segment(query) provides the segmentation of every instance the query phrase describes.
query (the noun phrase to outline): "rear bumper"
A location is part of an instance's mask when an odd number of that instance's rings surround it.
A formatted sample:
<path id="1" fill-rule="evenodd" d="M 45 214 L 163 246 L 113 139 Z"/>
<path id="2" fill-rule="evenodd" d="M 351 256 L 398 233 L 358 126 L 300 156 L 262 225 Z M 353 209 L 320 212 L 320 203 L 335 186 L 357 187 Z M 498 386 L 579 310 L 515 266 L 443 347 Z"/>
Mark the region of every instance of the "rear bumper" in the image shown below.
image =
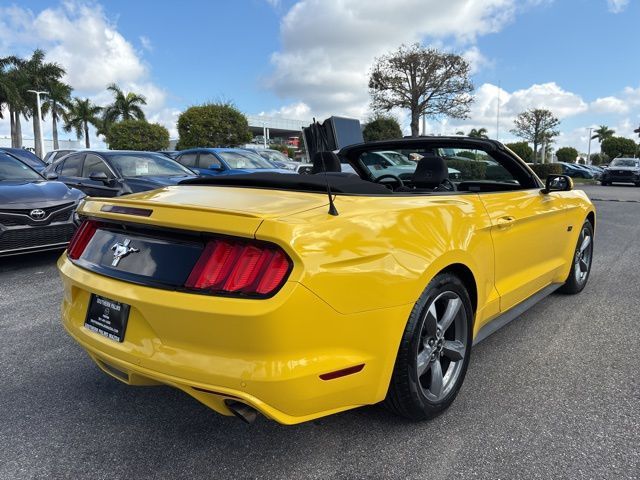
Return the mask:
<path id="1" fill-rule="evenodd" d="M 84 348 L 103 371 L 120 380 L 133 385 L 166 384 L 180 389 L 222 414 L 231 415 L 223 400 L 231 399 L 249 404 L 268 417 L 281 423 L 294 424 L 361 405 L 375 403 L 383 399 L 386 393 L 401 335 L 412 305 L 376 310 L 350 315 L 340 314 L 302 285 L 289 281 L 275 297 L 264 300 L 246 300 L 189 294 L 140 286 L 101 276 L 74 265 L 63 255 L 58 263 L 64 286 L 62 309 L 63 324 L 71 336 Z M 124 342 L 118 343 L 91 332 L 83 327 L 91 292 L 131 305 L 130 315 Z M 321 380 L 319 375 L 361 364 L 366 365 L 360 372 L 331 380 Z"/>

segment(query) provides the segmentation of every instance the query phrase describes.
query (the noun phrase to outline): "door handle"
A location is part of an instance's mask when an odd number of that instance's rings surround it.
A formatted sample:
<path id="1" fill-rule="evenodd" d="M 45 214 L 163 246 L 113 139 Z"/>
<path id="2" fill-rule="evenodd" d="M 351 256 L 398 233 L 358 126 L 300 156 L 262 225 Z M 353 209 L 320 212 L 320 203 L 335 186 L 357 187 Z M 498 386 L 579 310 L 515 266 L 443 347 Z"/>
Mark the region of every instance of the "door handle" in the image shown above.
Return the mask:
<path id="1" fill-rule="evenodd" d="M 496 222 L 498 227 L 502 229 L 510 228 L 513 224 L 515 220 L 515 217 L 511 216 L 505 216 L 498 218 Z"/>

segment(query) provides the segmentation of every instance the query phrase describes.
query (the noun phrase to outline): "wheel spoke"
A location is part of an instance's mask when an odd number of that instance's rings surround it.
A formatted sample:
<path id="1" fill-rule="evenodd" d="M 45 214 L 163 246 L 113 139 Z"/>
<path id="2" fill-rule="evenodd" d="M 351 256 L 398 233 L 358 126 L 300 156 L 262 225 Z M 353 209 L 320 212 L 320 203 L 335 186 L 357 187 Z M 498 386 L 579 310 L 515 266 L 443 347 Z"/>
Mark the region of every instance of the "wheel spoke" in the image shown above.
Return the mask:
<path id="1" fill-rule="evenodd" d="M 431 383 L 429 389 L 432 394 L 438 397 L 441 393 L 443 385 L 443 377 L 442 368 L 439 359 L 437 359 L 431 363 Z"/>
<path id="2" fill-rule="evenodd" d="M 584 253 L 585 251 L 589 246 L 591 242 L 591 236 L 587 235 L 583 237 L 585 238 L 584 239 L 581 244 L 579 249 L 580 253 Z"/>
<path id="3" fill-rule="evenodd" d="M 444 334 L 450 326 L 457 315 L 459 311 L 462 304 L 461 300 L 457 297 L 449 299 L 447 305 L 446 310 L 443 317 L 439 323 L 439 326 Z"/>
<path id="4" fill-rule="evenodd" d="M 436 335 L 437 327 L 437 315 L 435 303 L 434 301 L 429 308 L 425 317 L 425 323 L 424 327 L 429 337 L 433 337 Z"/>
<path id="5" fill-rule="evenodd" d="M 452 361 L 458 361 L 464 359 L 465 349 L 465 345 L 461 341 L 457 340 L 448 340 L 444 342 L 442 354 Z"/>
<path id="6" fill-rule="evenodd" d="M 586 273 L 588 270 L 588 265 L 586 261 L 582 258 L 579 261 L 579 266 L 580 270 L 582 273 Z"/>
<path id="7" fill-rule="evenodd" d="M 418 354 L 417 361 L 417 374 L 419 379 L 428 369 L 431 355 L 431 349 L 426 348 Z"/>

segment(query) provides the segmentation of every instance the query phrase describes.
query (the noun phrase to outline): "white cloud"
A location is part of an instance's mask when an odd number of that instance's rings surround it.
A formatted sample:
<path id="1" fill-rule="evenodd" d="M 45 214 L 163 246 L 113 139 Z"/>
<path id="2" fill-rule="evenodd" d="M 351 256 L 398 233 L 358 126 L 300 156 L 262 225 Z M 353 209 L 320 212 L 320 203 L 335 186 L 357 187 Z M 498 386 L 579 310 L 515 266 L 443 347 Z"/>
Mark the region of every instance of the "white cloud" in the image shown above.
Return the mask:
<path id="1" fill-rule="evenodd" d="M 108 17 L 100 4 L 78 0 L 68 0 L 55 7 L 51 7 L 38 12 L 16 6 L 0 7 L 0 55 L 13 54 L 28 56 L 36 48 L 43 48 L 47 54 L 46 60 L 60 63 L 66 70 L 65 81 L 73 87 L 75 96 L 88 97 L 101 106 L 112 102 L 112 95 L 104 89 L 109 83 L 117 83 L 124 91 L 133 91 L 145 95 L 148 104 L 142 108 L 150 119 L 156 119 L 175 133 L 175 119 L 166 106 L 167 92 L 151 81 L 149 68 L 142 58 L 142 51 L 152 49 L 151 41 L 145 36 L 139 37 L 142 50 L 137 50 L 118 30 L 117 24 Z M 45 136 L 49 121 L 45 118 Z M 23 127 L 26 135 L 30 127 Z"/>
<path id="2" fill-rule="evenodd" d="M 608 113 L 619 114 L 623 114 L 629 112 L 629 107 L 627 103 L 620 99 L 616 97 L 612 96 L 605 97 L 599 98 L 592 102 L 591 101 L 590 107 L 593 112 L 606 114 Z"/>
<path id="3" fill-rule="evenodd" d="M 517 9 L 515 0 L 452 0 L 444 3 L 439 0 L 372 0 L 365 2 L 358 0 L 303 0 L 296 3 L 282 19 L 280 29 L 282 49 L 271 56 L 274 72 L 267 81 L 267 86 L 282 98 L 295 102 L 302 101 L 318 116 L 331 114 L 361 117 L 367 112 L 369 100 L 367 85 L 368 71 L 376 57 L 405 43 L 427 40 L 437 43 L 445 41 L 452 42 L 457 50 L 465 52 L 476 70 L 488 62 L 474 44 L 478 36 L 498 31 L 514 17 Z"/>
<path id="4" fill-rule="evenodd" d="M 133 46 L 118 31 L 116 25 L 108 19 L 100 5 L 74 2 L 67 2 L 56 8 L 48 8 L 36 15 L 30 12 L 31 20 L 32 43 L 43 46 L 47 52 L 49 60 L 59 62 L 67 71 L 66 81 L 79 90 L 97 90 L 112 82 L 118 83 L 135 81 L 147 74 L 147 68 L 139 57 Z"/>
<path id="5" fill-rule="evenodd" d="M 263 111 L 258 114 L 260 116 L 264 116 L 280 118 L 302 120 L 310 120 L 311 116 L 311 109 L 305 102 L 297 102 L 291 104 L 285 105 L 278 109 L 267 111 Z"/>
<path id="6" fill-rule="evenodd" d="M 503 140 L 513 138 L 509 132 L 517 115 L 530 108 L 541 108 L 550 110 L 561 120 L 582 114 L 588 111 L 588 105 L 579 95 L 565 90 L 553 82 L 542 84 L 534 84 L 527 88 L 509 92 L 490 83 L 486 83 L 477 88 L 475 95 L 475 101 L 471 107 L 469 120 L 446 120 L 432 125 L 436 128 L 432 133 L 452 134 L 459 130 L 467 132 L 472 128 L 486 128 L 489 132 L 489 136 L 495 138 L 497 134 L 498 108 L 498 101 L 500 105 L 499 130 L 499 138 Z"/>
<path id="7" fill-rule="evenodd" d="M 629 0 L 607 0 L 608 9 L 610 12 L 615 14 L 620 13 L 625 10 L 629 3 Z"/>
<path id="8" fill-rule="evenodd" d="M 139 37 L 140 42 L 143 48 L 144 49 L 148 51 L 153 51 L 153 45 L 150 39 L 146 36 L 143 35 Z"/>

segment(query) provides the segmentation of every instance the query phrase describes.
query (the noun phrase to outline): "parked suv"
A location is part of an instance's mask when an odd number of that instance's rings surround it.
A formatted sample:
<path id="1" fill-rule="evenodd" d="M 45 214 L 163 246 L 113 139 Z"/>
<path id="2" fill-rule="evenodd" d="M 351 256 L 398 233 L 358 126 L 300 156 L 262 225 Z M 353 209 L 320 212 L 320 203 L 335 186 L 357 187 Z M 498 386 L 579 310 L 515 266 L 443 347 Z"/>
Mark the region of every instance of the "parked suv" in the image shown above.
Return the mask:
<path id="1" fill-rule="evenodd" d="M 606 169 L 605 167 L 600 180 L 601 185 L 609 185 L 613 183 L 633 183 L 637 186 L 640 186 L 640 159 L 636 158 L 614 158 Z"/>

